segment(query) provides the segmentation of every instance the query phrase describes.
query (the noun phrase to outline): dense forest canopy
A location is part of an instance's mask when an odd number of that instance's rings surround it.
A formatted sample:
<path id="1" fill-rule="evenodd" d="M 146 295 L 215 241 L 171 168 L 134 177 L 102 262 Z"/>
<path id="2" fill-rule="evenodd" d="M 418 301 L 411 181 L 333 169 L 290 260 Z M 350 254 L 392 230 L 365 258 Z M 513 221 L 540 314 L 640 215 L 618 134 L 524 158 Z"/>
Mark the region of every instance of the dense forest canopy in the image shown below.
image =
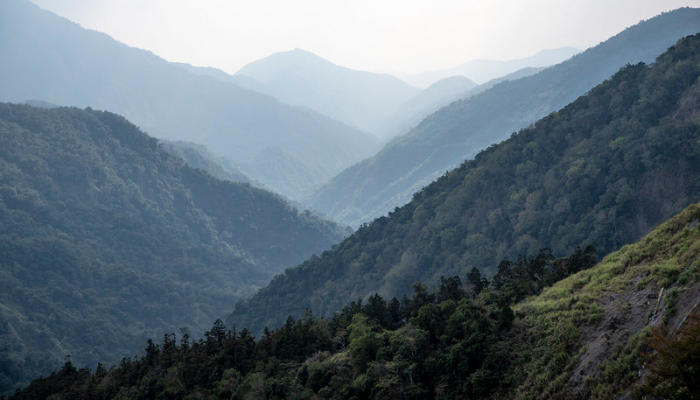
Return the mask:
<path id="1" fill-rule="evenodd" d="M 199 333 L 215 319 L 230 311 L 235 301 L 268 282 L 273 275 L 331 246 L 348 233 L 345 229 L 289 206 L 281 197 L 246 184 L 218 180 L 203 171 L 190 168 L 182 160 L 163 151 L 156 139 L 149 137 L 124 118 L 108 112 L 67 108 L 42 109 L 24 105 L 0 103 L 0 305 L 0 393 L 61 365 L 64 356 L 72 353 L 74 362 L 82 364 L 115 361 L 134 350 L 133 344 L 147 337 L 186 326 Z"/>
<path id="2" fill-rule="evenodd" d="M 276 327 L 283 323 L 287 315 L 299 316 L 306 307 L 317 315 L 328 316 L 349 302 L 376 293 L 386 297 L 400 296 L 409 292 L 414 281 L 436 282 L 440 276 L 460 275 L 474 267 L 486 275 L 494 274 L 499 261 L 547 247 L 560 257 L 572 248 L 593 243 L 603 255 L 640 238 L 656 225 L 700 198 L 700 183 L 696 177 L 700 167 L 700 128 L 696 123 L 700 92 L 700 38 L 694 36 L 682 39 L 650 65 L 629 65 L 562 110 L 553 113 L 501 143 L 490 147 L 414 195 L 410 203 L 362 227 L 353 235 L 328 251 L 286 271 L 249 300 L 239 302 L 228 322 L 260 332 L 265 326 Z"/>
<path id="3" fill-rule="evenodd" d="M 387 300 L 376 294 L 364 301 L 353 302 L 328 319 L 318 318 L 308 311 L 298 319 L 290 317 L 278 329 L 266 329 L 260 339 L 254 339 L 248 329 L 229 328 L 219 319 L 198 341 L 185 334 L 165 333 L 160 340 L 148 340 L 141 356 L 125 358 L 118 365 L 108 369 L 100 365 L 93 371 L 67 360 L 62 368 L 9 398 L 16 400 L 36 400 L 59 396 L 74 399 L 281 399 L 286 398 L 309 399 L 580 399 L 622 397 L 638 399 L 645 395 L 667 398 L 688 398 L 697 393 L 697 361 L 700 351 L 696 337 L 700 329 L 700 311 L 692 311 L 697 299 L 700 274 L 700 204 L 691 206 L 635 244 L 614 253 L 597 265 L 594 247 L 578 248 L 566 258 L 554 259 L 548 249 L 499 263 L 499 271 L 490 283 L 475 269 L 464 276 L 443 277 L 433 290 L 419 282 L 414 285 L 412 295 Z M 659 288 L 670 288 L 654 304 Z"/>
<path id="4" fill-rule="evenodd" d="M 237 85 L 250 80 L 167 62 L 147 52 L 131 48 L 44 11 L 25 0 L 0 0 L 0 101 L 27 101 L 23 104 L 0 103 L 0 399 L 205 399 L 292 398 L 375 399 L 512 398 L 518 399 L 657 398 L 688 398 L 698 393 L 700 311 L 700 203 L 700 162 L 700 33 L 677 40 L 683 34 L 700 31 L 700 9 L 681 9 L 647 20 L 567 62 L 526 79 L 504 82 L 437 111 L 377 155 L 348 169 L 311 199 L 323 210 L 353 222 L 389 212 L 354 232 L 299 208 L 260 187 L 272 187 L 297 198 L 375 148 L 375 138 L 303 107 L 291 107 Z M 162 143 L 116 113 L 55 105 L 86 104 L 129 114 L 153 134 L 198 141 Z M 325 202 L 334 187 L 352 196 Z"/>

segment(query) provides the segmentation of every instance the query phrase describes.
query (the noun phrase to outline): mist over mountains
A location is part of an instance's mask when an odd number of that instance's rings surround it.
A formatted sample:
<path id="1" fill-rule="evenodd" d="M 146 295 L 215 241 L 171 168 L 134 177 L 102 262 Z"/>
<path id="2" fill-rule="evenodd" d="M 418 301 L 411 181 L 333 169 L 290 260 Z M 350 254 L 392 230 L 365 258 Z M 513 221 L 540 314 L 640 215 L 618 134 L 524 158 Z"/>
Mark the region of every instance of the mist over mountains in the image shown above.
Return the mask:
<path id="1" fill-rule="evenodd" d="M 84 29 L 67 20 L 42 10 L 25 0 L 5 0 L 0 5 L 0 56 L 3 60 L 0 66 L 0 101 L 20 102 L 35 99 L 58 104 L 109 110 L 122 114 L 156 137 L 202 143 L 217 155 L 230 157 L 248 175 L 287 197 L 297 198 L 310 189 L 322 183 L 348 166 L 372 154 L 376 149 L 376 140 L 371 136 L 308 109 L 285 105 L 270 97 L 209 76 L 189 72 L 181 65 L 169 63 L 149 52 L 128 47 L 101 33 Z M 275 158 L 259 157 L 262 152 L 282 154 L 281 165 L 274 165 Z"/>
<path id="2" fill-rule="evenodd" d="M 511 60 L 473 60 L 452 68 L 436 71 L 425 72 L 420 74 L 410 75 L 404 78 L 405 81 L 418 87 L 427 87 L 442 79 L 452 76 L 463 76 L 469 78 L 478 84 L 483 84 L 489 81 L 514 72 L 521 69 L 531 67 L 545 67 L 557 64 L 566 60 L 580 52 L 580 50 L 572 47 L 562 47 L 562 48 L 543 50 L 529 57 Z"/>
<path id="3" fill-rule="evenodd" d="M 550 49 L 524 59 L 505 61 L 476 60 L 451 69 L 414 76 L 409 84 L 390 75 L 351 70 L 300 49 L 277 53 L 250 63 L 233 76 L 215 68 L 173 63 L 47 12 L 24 0 L 0 0 L 0 398 L 27 384 L 12 399 L 217 398 L 480 398 L 555 398 L 636 397 L 647 388 L 656 361 L 640 354 L 645 345 L 665 344 L 661 326 L 679 329 L 686 317 L 700 329 L 700 310 L 691 318 L 700 290 L 698 206 L 692 206 L 642 239 L 657 226 L 700 199 L 700 9 L 682 8 L 648 19 L 583 52 L 570 48 Z M 700 345 L 685 352 L 700 354 Z M 610 256 L 595 266 L 597 256 Z"/>
<path id="4" fill-rule="evenodd" d="M 474 157 L 478 151 L 507 138 L 514 132 L 534 122 L 548 113 L 564 106 L 589 90 L 628 63 L 650 62 L 679 38 L 700 31 L 700 10 L 685 8 L 666 13 L 635 25 L 604 42 L 562 63 L 525 78 L 503 82 L 477 95 L 452 103 L 424 119 L 420 124 L 407 133 L 394 139 L 375 155 L 343 171 L 306 200 L 307 204 L 341 222 L 356 226 L 382 215 L 408 202 L 414 193 L 463 161 Z"/>
<path id="5" fill-rule="evenodd" d="M 130 48 L 100 33 L 84 29 L 69 21 L 42 10 L 25 0 L 8 0 L 2 3 L 0 53 L 7 62 L 0 66 L 1 101 L 19 102 L 36 99 L 58 104 L 109 110 L 122 114 L 156 137 L 205 144 L 215 155 L 227 157 L 246 175 L 270 189 L 296 200 L 301 200 L 344 169 L 376 152 L 379 144 L 376 136 L 386 139 L 415 124 L 418 119 L 441 106 L 464 86 L 442 85 L 442 93 L 435 97 L 436 87 L 413 100 L 421 91 L 391 76 L 351 70 L 333 64 L 301 49 L 277 54 L 249 64 L 233 77 L 213 68 L 203 68 L 168 62 L 146 51 Z M 409 115 L 416 102 L 425 104 L 415 118 Z"/>
<path id="6" fill-rule="evenodd" d="M 384 120 L 395 111 L 397 107 L 419 93 L 420 89 L 412 87 L 392 76 L 353 70 L 335 65 L 309 52 L 299 49 L 277 53 L 263 59 L 252 62 L 239 70 L 235 76 L 250 77 L 263 84 L 261 91 L 274 97 L 284 103 L 292 105 L 306 106 L 334 119 L 359 129 L 376 135 Z"/>

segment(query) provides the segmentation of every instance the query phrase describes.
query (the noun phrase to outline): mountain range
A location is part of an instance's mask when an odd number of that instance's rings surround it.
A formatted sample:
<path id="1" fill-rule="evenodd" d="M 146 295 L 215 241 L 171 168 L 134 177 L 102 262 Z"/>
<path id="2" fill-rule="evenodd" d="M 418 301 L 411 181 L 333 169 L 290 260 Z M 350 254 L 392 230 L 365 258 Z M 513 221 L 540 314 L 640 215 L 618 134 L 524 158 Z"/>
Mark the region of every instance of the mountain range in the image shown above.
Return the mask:
<path id="1" fill-rule="evenodd" d="M 464 71 L 457 69 L 444 72 L 453 74 L 433 83 L 424 90 L 416 89 L 391 76 L 354 70 L 338 66 L 300 48 L 286 52 L 280 52 L 244 66 L 232 77 L 211 69 L 198 69 L 198 72 L 234 82 L 243 87 L 273 96 L 285 104 L 305 106 L 345 123 L 371 133 L 384 141 L 405 133 L 428 115 L 453 101 L 470 96 L 486 89 L 503 80 L 513 79 L 535 73 L 540 66 L 550 66 L 569 57 L 573 49 L 563 49 L 544 51 L 526 59 L 498 62 L 493 62 L 503 67 L 485 66 L 493 78 L 479 86 L 466 76 L 460 75 Z"/>
<path id="2" fill-rule="evenodd" d="M 642 63 L 629 65 L 566 107 L 549 115 L 503 142 L 488 148 L 416 193 L 408 204 L 361 227 L 354 234 L 321 255 L 285 271 L 249 300 L 239 301 L 228 322 L 260 332 L 265 327 L 279 327 L 289 315 L 297 317 L 307 308 L 318 316 L 329 316 L 351 302 L 365 299 L 375 293 L 388 298 L 409 293 L 416 280 L 432 285 L 444 276 L 464 275 L 473 268 L 488 276 L 496 273 L 500 260 L 535 254 L 542 248 L 550 248 L 555 255 L 564 255 L 577 246 L 594 245 L 602 256 L 640 238 L 655 226 L 700 198 L 700 185 L 696 177 L 700 166 L 700 129 L 697 123 L 700 95 L 700 36 L 684 38 L 648 66 Z"/>
<path id="3" fill-rule="evenodd" d="M 414 97 L 401 105 L 383 124 L 380 138 L 387 141 L 395 137 L 407 133 L 424 119 L 431 114 L 455 101 L 466 99 L 491 88 L 497 84 L 506 81 L 519 79 L 540 72 L 545 67 L 526 67 L 506 75 L 495 78 L 483 84 L 478 85 L 466 77 L 454 76 L 442 79 L 436 82 Z"/>
<path id="4" fill-rule="evenodd" d="M 311 53 L 300 49 L 295 49 L 287 52 L 280 52 L 246 65 L 236 73 L 235 77 L 249 77 L 262 84 L 256 89 L 272 96 L 286 104 L 308 107 L 334 119 L 359 129 L 376 135 L 384 120 L 390 116 L 399 106 L 422 91 L 413 87 L 392 76 L 354 70 L 338 66 Z"/>
<path id="5" fill-rule="evenodd" d="M 531 68 L 546 67 L 557 64 L 566 60 L 580 52 L 580 50 L 572 47 L 562 47 L 560 48 L 543 50 L 531 56 L 523 58 L 510 60 L 473 60 L 452 68 L 442 70 L 425 72 L 405 77 L 405 81 L 418 87 L 427 87 L 440 80 L 453 76 L 461 76 L 466 77 L 478 84 L 482 84 L 492 80 L 524 68 Z"/>
<path id="6" fill-rule="evenodd" d="M 304 203 L 340 222 L 356 226 L 383 215 L 408 202 L 413 194 L 438 177 L 467 159 L 473 158 L 480 150 L 508 138 L 511 134 L 569 103 L 609 77 L 625 64 L 651 61 L 681 37 L 700 31 L 700 9 L 685 8 L 669 12 L 639 23 L 602 43 L 579 54 L 569 60 L 525 78 L 503 82 L 476 95 L 454 102 L 425 118 L 420 124 L 404 135 L 394 138 L 375 155 L 346 169 L 306 199 Z"/>
<path id="7" fill-rule="evenodd" d="M 84 29 L 78 25 L 39 8 L 26 0 L 3 0 L 0 4 L 0 85 L 0 101 L 19 102 L 36 99 L 64 106 L 89 107 L 111 111 L 125 116 L 150 134 L 159 138 L 190 141 L 205 144 L 215 155 L 229 157 L 251 178 L 288 197 L 297 198 L 352 164 L 376 152 L 377 140 L 372 136 L 333 120 L 307 108 L 288 106 L 268 96 L 242 88 L 234 83 L 203 74 L 196 74 L 179 64 L 169 63 L 149 52 L 128 47 L 101 33 Z M 280 165 L 273 164 L 278 158 L 270 159 L 260 154 L 280 154 Z"/>
<path id="8" fill-rule="evenodd" d="M 0 398 L 44 374 L 14 399 L 213 398 L 587 398 L 684 395 L 697 393 L 660 376 L 667 346 L 686 345 L 682 354 L 700 355 L 699 345 L 665 337 L 664 325 L 688 337 L 700 324 L 693 311 L 700 293 L 699 205 L 687 206 L 700 200 L 700 9 L 681 9 L 644 21 L 597 46 L 551 68 L 523 68 L 479 85 L 464 77 L 448 77 L 421 91 L 389 76 L 347 70 L 302 50 L 276 54 L 249 65 L 234 77 L 216 69 L 171 63 L 44 11 L 24 0 L 1 0 L 0 9 L 0 102 L 0 134 Z M 354 232 L 294 206 L 284 196 L 301 200 L 345 223 L 360 227 Z M 404 131 L 376 155 L 350 167 L 314 193 L 331 176 L 376 151 L 379 141 Z M 650 358 L 640 354 L 648 346 L 660 354 Z M 345 98 L 329 97 L 329 87 Z"/>
<path id="9" fill-rule="evenodd" d="M 133 352 L 134 343 L 185 327 L 196 334 L 230 310 L 236 301 L 266 284 L 273 275 L 329 247 L 350 233 L 345 229 L 290 206 L 282 197 L 246 184 L 220 180 L 201 169 L 195 169 L 163 150 L 160 144 L 119 115 L 106 112 L 68 108 L 46 108 L 0 103 L 0 348 L 0 394 L 58 367 L 69 354 L 76 363 L 93 366 L 98 362 L 114 362 Z"/>

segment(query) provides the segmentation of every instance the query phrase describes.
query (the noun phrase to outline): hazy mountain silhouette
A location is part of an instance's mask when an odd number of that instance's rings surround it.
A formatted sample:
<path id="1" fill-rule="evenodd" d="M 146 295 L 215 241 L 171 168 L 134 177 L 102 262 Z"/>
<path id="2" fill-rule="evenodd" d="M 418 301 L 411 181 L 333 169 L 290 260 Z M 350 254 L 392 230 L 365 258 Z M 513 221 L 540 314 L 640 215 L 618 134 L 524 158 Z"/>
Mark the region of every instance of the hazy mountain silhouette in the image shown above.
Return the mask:
<path id="1" fill-rule="evenodd" d="M 469 78 L 478 84 L 482 84 L 488 81 L 508 74 L 527 67 L 545 67 L 557 64 L 568 59 L 574 55 L 580 52 L 580 50 L 572 47 L 564 47 L 560 48 L 543 50 L 532 56 L 524 58 L 511 60 L 473 60 L 452 68 L 442 70 L 426 72 L 405 77 L 405 81 L 418 87 L 426 87 L 442 79 L 452 76 L 464 76 Z"/>
<path id="2" fill-rule="evenodd" d="M 345 170 L 316 192 L 306 204 L 340 221 L 356 226 L 384 214 L 409 201 L 412 195 L 430 182 L 467 159 L 474 157 L 478 151 L 507 138 L 510 134 L 574 100 L 626 64 L 651 61 L 681 37 L 700 31 L 700 9 L 685 8 L 660 15 L 627 29 L 606 41 L 562 63 L 525 78 L 501 83 L 477 95 L 453 103 L 429 116 L 408 133 L 392 140 L 376 155 Z"/>
<path id="3" fill-rule="evenodd" d="M 196 66 L 186 63 L 174 63 L 192 74 L 212 77 L 225 82 L 233 83 L 242 88 L 258 92 L 264 92 L 265 88 L 263 84 L 252 78 L 240 75 L 232 75 L 220 69 L 213 67 L 206 67 Z"/>
<path id="4" fill-rule="evenodd" d="M 412 87 L 404 82 L 390 75 L 354 70 L 336 65 L 307 51 L 296 49 L 291 51 L 276 53 L 260 60 L 255 61 L 241 68 L 235 75 L 253 78 L 264 85 L 262 91 L 287 104 L 306 106 L 332 118 L 367 132 L 377 133 L 384 119 L 391 115 L 399 105 L 419 93 L 420 89 Z M 251 84 L 250 89 L 256 89 Z"/>
<path id="5" fill-rule="evenodd" d="M 458 95 L 465 93 L 478 86 L 468 78 L 461 76 L 452 76 L 436 82 L 399 106 L 393 114 L 384 122 L 380 131 L 381 138 L 385 140 L 406 132 L 418 123 L 426 116 L 444 106 L 457 99 Z"/>
<path id="6" fill-rule="evenodd" d="M 452 102 L 470 97 L 489 89 L 499 83 L 509 80 L 514 80 L 537 73 L 545 67 L 527 67 L 501 77 L 493 79 L 481 85 L 477 85 L 467 78 L 458 76 L 443 79 L 435 83 L 412 99 L 402 104 L 392 116 L 386 121 L 382 130 L 381 139 L 387 140 L 407 132 L 418 124 L 427 116 Z"/>
<path id="7" fill-rule="evenodd" d="M 101 33 L 84 29 L 78 25 L 39 8 L 25 0 L 3 0 L 0 5 L 0 101 L 20 102 L 33 99 L 46 101 L 60 105 L 88 106 L 120 113 L 154 136 L 174 140 L 184 140 L 207 144 L 214 154 L 230 157 L 251 177 L 290 197 L 298 197 L 308 189 L 325 181 L 344 168 L 376 151 L 376 142 L 373 137 L 307 109 L 285 105 L 268 96 L 243 89 L 220 78 L 188 72 L 182 65 L 169 63 L 149 52 L 128 47 Z M 256 158 L 271 142 L 288 155 L 287 160 L 303 164 L 294 169 L 279 169 L 284 176 L 275 175 L 274 180 L 287 179 L 297 183 L 294 187 L 273 187 L 268 176 L 256 176 L 245 170 L 251 162 L 251 170 L 261 171 L 254 164 Z M 317 171 L 315 176 L 294 176 L 295 171 Z"/>

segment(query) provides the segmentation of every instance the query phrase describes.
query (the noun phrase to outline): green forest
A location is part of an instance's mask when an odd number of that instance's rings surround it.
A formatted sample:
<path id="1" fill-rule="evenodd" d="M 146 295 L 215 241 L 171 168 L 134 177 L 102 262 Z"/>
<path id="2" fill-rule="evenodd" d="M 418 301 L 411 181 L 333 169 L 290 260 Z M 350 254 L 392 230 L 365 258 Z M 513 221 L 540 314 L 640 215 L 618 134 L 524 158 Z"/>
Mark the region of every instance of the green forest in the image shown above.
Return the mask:
<path id="1" fill-rule="evenodd" d="M 191 75 L 187 70 L 44 11 L 24 0 L 0 1 L 0 31 L 18 36 L 0 35 L 0 51 L 18 56 L 0 65 L 13 97 L 36 93 L 38 99 L 21 104 L 0 102 L 0 400 L 125 399 L 494 399 L 700 399 L 700 43 L 700 33 L 682 38 L 649 63 L 629 63 L 595 87 L 579 75 L 596 56 L 615 63 L 618 48 L 632 53 L 656 48 L 680 29 L 697 29 L 699 8 L 677 10 L 639 24 L 555 70 L 558 80 L 547 82 L 547 74 L 495 86 L 477 96 L 441 109 L 385 149 L 409 156 L 383 160 L 388 175 L 445 165 L 447 152 L 464 161 L 412 195 L 410 202 L 352 231 L 263 188 L 278 185 L 300 196 L 375 147 L 362 133 L 303 107 L 292 107 L 206 75 Z M 69 95 L 105 95 L 109 100 L 175 136 L 197 135 L 199 143 L 156 140 L 124 117 L 109 111 L 56 106 Z M 495 128 L 549 114 L 504 140 Z M 578 92 L 558 84 L 567 80 L 592 89 L 551 114 L 556 101 L 569 102 Z M 471 114 L 484 117 L 474 136 L 460 137 Z M 56 99 L 42 97 L 52 73 L 57 74 Z M 406 191 L 416 183 L 401 179 L 380 189 Z M 508 89 L 521 85 L 539 88 L 523 98 Z M 651 31 L 658 33 L 648 47 L 638 47 Z M 133 71 L 112 60 L 133 60 Z M 447 144 L 473 141 L 471 150 Z M 45 60 L 54 58 L 66 62 L 62 69 Z M 430 150 L 442 139 L 446 153 Z M 103 47 L 104 58 L 85 57 Z M 369 186 L 347 186 L 359 194 Z M 37 78 L 23 87 L 22 76 Z"/>
<path id="2" fill-rule="evenodd" d="M 227 322 L 259 332 L 266 326 L 280 326 L 289 314 L 299 318 L 304 309 L 311 309 L 315 315 L 327 317 L 350 302 L 377 293 L 387 298 L 409 293 L 414 282 L 434 283 L 442 276 L 458 275 L 475 268 L 492 277 L 500 260 L 535 253 L 541 248 L 551 248 L 555 256 L 563 256 L 577 246 L 595 245 L 602 256 L 640 238 L 654 227 L 700 198 L 700 127 L 697 122 L 697 111 L 700 100 L 700 36 L 692 36 L 681 40 L 650 65 L 640 64 L 628 66 L 563 109 L 553 113 L 501 143 L 492 146 L 415 194 L 410 203 L 361 227 L 351 236 L 331 249 L 276 277 L 251 299 L 239 302 Z"/>
<path id="3" fill-rule="evenodd" d="M 624 393 L 631 397 L 695 398 L 698 393 L 700 309 L 676 329 L 682 334 L 668 340 L 663 323 L 673 328 L 686 313 L 679 313 L 678 306 L 697 299 L 700 274 L 700 205 L 693 205 L 654 231 L 640 242 L 623 248 L 596 264 L 595 247 L 577 248 L 569 257 L 555 259 L 549 250 L 499 263 L 498 272 L 489 282 L 475 268 L 463 277 L 442 278 L 432 290 L 419 282 L 413 284 L 413 295 L 387 301 L 377 294 L 364 301 L 353 302 L 329 319 L 318 318 L 308 311 L 298 319 L 289 317 L 279 329 L 265 330 L 257 341 L 248 329 L 229 328 L 218 319 L 199 341 L 186 334 L 165 333 L 159 341 L 148 340 L 142 356 L 124 359 L 115 367 L 78 368 L 68 359 L 62 368 L 10 397 L 15 400 L 44 399 L 51 395 L 74 399 L 475 399 L 498 398 L 527 399 L 578 399 L 603 398 Z M 593 330 L 611 335 L 623 330 L 624 341 L 597 351 L 603 355 L 595 377 L 589 376 L 580 386 L 571 388 L 569 378 L 588 352 L 582 341 L 585 332 Z M 636 303 L 631 295 L 643 290 L 652 292 L 672 287 L 659 310 L 653 304 Z M 613 294 L 621 294 L 613 307 L 600 306 L 599 298 Z M 625 322 L 641 311 L 643 319 L 639 328 Z"/>
<path id="4" fill-rule="evenodd" d="M 230 311 L 235 302 L 268 282 L 273 275 L 325 249 L 349 234 L 345 228 L 293 208 L 281 197 L 245 184 L 219 180 L 163 151 L 158 143 L 124 118 L 108 112 L 67 108 L 46 109 L 0 102 L 0 324 L 0 394 L 62 365 L 64 356 L 71 353 L 75 362 L 94 366 L 99 362 L 114 362 L 138 349 L 137 343 L 163 332 L 186 326 L 200 334 L 216 319 Z"/>

